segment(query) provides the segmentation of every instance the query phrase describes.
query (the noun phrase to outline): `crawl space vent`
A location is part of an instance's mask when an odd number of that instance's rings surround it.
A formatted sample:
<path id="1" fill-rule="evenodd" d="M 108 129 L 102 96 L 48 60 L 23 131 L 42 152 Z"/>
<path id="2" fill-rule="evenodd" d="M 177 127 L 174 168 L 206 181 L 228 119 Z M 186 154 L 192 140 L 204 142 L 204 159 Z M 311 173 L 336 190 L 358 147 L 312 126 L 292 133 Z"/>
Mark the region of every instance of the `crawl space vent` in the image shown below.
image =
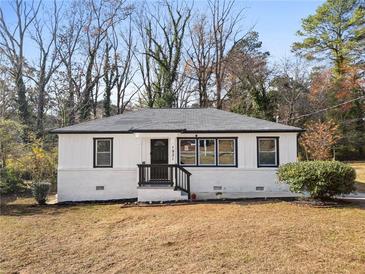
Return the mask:
<path id="1" fill-rule="evenodd" d="M 104 186 L 96 186 L 96 190 L 104 190 Z"/>
<path id="2" fill-rule="evenodd" d="M 264 191 L 264 187 L 262 186 L 256 186 L 256 191 Z"/>

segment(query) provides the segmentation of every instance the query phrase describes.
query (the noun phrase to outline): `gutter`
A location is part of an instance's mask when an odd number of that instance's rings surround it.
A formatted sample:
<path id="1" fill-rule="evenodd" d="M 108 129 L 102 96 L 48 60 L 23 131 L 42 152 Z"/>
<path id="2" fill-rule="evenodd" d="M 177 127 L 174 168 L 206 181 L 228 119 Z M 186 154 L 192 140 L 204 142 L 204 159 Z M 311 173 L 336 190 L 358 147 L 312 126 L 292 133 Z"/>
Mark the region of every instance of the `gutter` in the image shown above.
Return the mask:
<path id="1" fill-rule="evenodd" d="M 276 129 L 276 130 L 272 129 L 262 130 L 188 130 L 184 129 L 168 130 L 154 130 L 133 129 L 126 131 L 94 131 L 90 130 L 84 131 L 66 131 L 52 130 L 48 132 L 51 134 L 121 134 L 144 133 L 183 133 L 187 134 L 190 133 L 194 134 L 195 133 L 199 134 L 204 133 L 296 133 L 294 132 L 300 133 L 306 131 L 303 129 L 296 129 L 280 130 Z"/>

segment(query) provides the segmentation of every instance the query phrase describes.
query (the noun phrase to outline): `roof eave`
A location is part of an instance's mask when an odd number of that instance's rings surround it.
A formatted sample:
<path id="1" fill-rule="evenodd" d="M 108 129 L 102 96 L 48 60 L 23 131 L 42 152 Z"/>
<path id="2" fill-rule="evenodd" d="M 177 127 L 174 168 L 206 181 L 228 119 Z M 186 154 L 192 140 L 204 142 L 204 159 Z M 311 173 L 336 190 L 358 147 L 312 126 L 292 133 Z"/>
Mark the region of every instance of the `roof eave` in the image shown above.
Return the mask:
<path id="1" fill-rule="evenodd" d="M 122 134 L 130 134 L 134 132 L 128 131 L 102 131 L 84 130 L 73 130 L 75 131 L 67 130 L 68 131 L 60 130 L 52 130 L 48 132 L 51 134 L 100 134 L 117 134 L 115 133 Z"/>
<path id="2" fill-rule="evenodd" d="M 188 130 L 184 132 L 187 133 L 287 133 L 294 132 L 292 133 L 299 132 L 303 132 L 306 130 L 302 129 L 265 129 L 261 130 L 194 130 Z"/>
<path id="3" fill-rule="evenodd" d="M 138 129 L 135 129 L 127 131 L 98 131 L 86 130 L 88 131 L 82 130 L 83 131 L 78 130 L 72 131 L 52 130 L 48 133 L 55 134 L 122 134 L 143 133 L 293 133 L 298 132 L 296 133 L 304 132 L 304 129 L 274 129 L 252 130 L 188 130 L 182 129 L 166 130 L 160 129 L 162 130 Z"/>

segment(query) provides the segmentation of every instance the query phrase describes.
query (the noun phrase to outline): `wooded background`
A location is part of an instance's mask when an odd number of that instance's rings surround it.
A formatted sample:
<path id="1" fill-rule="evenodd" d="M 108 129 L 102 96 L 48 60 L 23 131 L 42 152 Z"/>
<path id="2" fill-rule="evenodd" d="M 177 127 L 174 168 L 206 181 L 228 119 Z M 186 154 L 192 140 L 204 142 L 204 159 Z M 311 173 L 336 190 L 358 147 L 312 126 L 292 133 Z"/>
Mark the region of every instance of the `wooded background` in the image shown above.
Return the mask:
<path id="1" fill-rule="evenodd" d="M 241 30 L 241 22 L 248 10 L 240 8 L 240 2 L 210 0 L 204 12 L 195 8 L 192 2 L 172 1 L 139 2 L 119 0 L 51 1 L 35 1 L 15 0 L 10 2 L 11 10 L 5 13 L 0 3 L 0 140 L 2 166 L 6 166 L 8 160 L 20 158 L 19 152 L 35 145 L 49 152 L 55 146 L 54 137 L 47 135 L 48 129 L 70 125 L 80 122 L 122 113 L 140 107 L 159 108 L 212 107 L 305 128 L 307 132 L 301 138 L 301 158 L 306 159 L 329 159 L 333 157 L 344 160 L 365 159 L 365 1 L 353 0 L 328 0 L 318 8 L 314 14 L 302 19 L 302 26 L 298 33 L 298 41 L 292 45 L 293 55 L 279 63 L 270 62 L 270 53 L 263 50 L 259 34 L 252 25 Z M 20 144 L 23 149 L 15 149 Z"/>

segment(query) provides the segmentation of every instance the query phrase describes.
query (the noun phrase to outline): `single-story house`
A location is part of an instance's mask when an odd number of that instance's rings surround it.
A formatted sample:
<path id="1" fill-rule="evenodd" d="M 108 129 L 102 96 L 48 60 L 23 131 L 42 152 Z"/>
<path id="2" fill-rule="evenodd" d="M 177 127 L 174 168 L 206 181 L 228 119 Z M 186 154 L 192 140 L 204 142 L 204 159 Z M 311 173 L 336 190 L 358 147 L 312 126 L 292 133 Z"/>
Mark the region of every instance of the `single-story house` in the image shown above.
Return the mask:
<path id="1" fill-rule="evenodd" d="M 57 191 L 59 202 L 72 201 L 127 199 L 137 199 L 141 201 L 162 201 L 194 199 L 281 197 L 295 196 L 289 190 L 287 185 L 278 182 L 276 172 L 279 165 L 297 160 L 297 135 L 303 129 L 211 108 L 189 108 L 175 109 L 143 109 L 53 130 L 52 132 L 58 134 L 59 148 Z"/>

